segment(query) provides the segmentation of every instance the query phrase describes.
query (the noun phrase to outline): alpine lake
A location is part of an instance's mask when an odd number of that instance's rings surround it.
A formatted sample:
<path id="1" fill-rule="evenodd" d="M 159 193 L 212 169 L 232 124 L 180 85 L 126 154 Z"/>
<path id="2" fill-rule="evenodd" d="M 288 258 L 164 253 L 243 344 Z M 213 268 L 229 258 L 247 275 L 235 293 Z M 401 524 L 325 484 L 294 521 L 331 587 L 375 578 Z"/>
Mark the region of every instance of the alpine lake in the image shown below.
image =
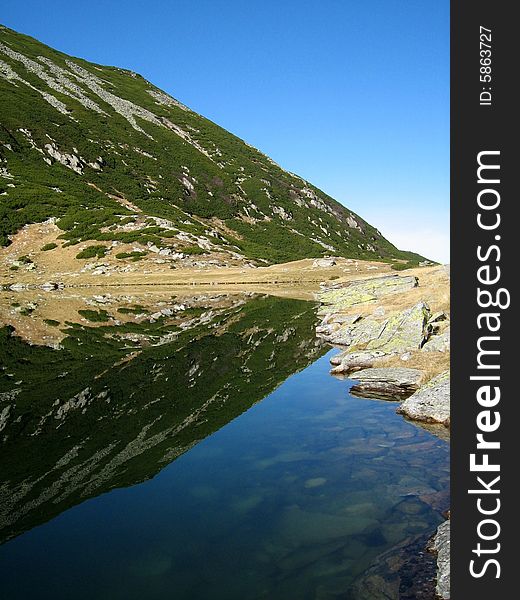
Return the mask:
<path id="1" fill-rule="evenodd" d="M 0 451 L 0 596 L 7 600 L 255 600 L 338 600 L 419 597 L 417 572 L 430 579 L 436 566 L 424 548 L 449 505 L 449 443 L 395 413 L 396 402 L 355 398 L 348 393 L 353 381 L 330 376 L 329 358 L 336 351 L 315 337 L 316 302 L 260 293 L 235 293 L 192 289 L 184 292 L 119 290 L 90 296 L 67 290 L 48 292 L 1 292 Z"/>

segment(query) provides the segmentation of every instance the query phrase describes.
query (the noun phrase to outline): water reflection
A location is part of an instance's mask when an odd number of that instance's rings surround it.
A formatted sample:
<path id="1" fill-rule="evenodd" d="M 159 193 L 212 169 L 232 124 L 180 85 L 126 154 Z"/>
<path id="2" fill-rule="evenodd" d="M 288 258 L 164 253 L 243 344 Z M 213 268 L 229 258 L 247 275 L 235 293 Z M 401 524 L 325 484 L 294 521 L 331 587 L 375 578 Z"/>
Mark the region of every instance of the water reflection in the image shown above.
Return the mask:
<path id="1" fill-rule="evenodd" d="M 28 343 L 9 328 L 3 329 L 2 424 L 2 536 L 10 541 L 0 548 L 0 571 L 6 596 L 13 600 L 31 598 L 75 599 L 326 600 L 399 597 L 399 581 L 387 566 L 396 564 L 391 548 L 415 545 L 435 528 L 448 504 L 449 459 L 447 443 L 398 416 L 392 403 L 352 398 L 348 383 L 329 376 L 327 350 L 314 337 L 315 307 L 309 302 L 251 295 L 203 295 L 163 300 L 94 301 L 90 308 L 75 306 L 75 318 L 60 319 L 61 338 L 56 348 Z"/>
<path id="2" fill-rule="evenodd" d="M 51 313 L 62 319 L 48 325 L 49 318 L 31 314 L 34 302 L 11 302 L 14 315 L 25 317 L 15 330 L 11 325 L 1 329 L 0 432 L 1 440 L 0 541 L 6 540 L 50 518 L 77 503 L 118 486 L 127 486 L 147 479 L 206 436 L 214 432 L 268 394 L 290 374 L 306 366 L 324 351 L 313 335 L 314 316 L 312 303 L 262 296 L 201 294 L 193 296 L 122 302 L 98 295 L 91 303 L 65 303 Z M 59 342 L 45 346 L 41 332 L 46 326 L 58 330 Z M 40 346 L 23 340 L 18 334 L 40 336 Z"/>

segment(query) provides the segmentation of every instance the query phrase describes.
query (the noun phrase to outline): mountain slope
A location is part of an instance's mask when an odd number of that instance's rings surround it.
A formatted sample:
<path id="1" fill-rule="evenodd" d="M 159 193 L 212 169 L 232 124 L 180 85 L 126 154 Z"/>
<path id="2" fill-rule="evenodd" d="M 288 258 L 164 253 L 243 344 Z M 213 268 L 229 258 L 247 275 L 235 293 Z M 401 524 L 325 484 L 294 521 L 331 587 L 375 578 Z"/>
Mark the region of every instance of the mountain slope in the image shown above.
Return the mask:
<path id="1" fill-rule="evenodd" d="M 161 252 L 166 261 L 217 258 L 223 264 L 251 261 L 260 264 L 329 255 L 375 260 L 403 259 L 416 264 L 422 257 L 397 250 L 374 227 L 306 181 L 286 171 L 256 149 L 186 107 L 133 72 L 113 67 L 101 66 L 60 53 L 31 38 L 0 26 L 0 243 L 5 246 L 21 227 L 54 217 L 61 232 L 59 245 L 72 245 L 89 240 L 97 241 L 83 258 L 100 257 L 116 248 L 122 261 L 138 262 L 151 252 Z"/>

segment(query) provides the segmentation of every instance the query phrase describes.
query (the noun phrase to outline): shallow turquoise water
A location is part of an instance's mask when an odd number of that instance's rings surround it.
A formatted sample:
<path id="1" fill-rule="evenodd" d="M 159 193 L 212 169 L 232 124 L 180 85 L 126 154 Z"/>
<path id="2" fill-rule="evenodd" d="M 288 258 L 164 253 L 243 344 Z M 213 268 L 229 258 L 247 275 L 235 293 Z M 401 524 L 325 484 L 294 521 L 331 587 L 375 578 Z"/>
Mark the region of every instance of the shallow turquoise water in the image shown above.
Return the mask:
<path id="1" fill-rule="evenodd" d="M 383 551 L 414 535 L 431 531 L 442 520 L 435 499 L 444 497 L 449 485 L 449 450 L 446 443 L 395 414 L 395 403 L 358 399 L 348 396 L 349 383 L 329 376 L 328 354 L 288 379 L 270 395 L 177 458 L 148 481 L 121 489 L 115 489 L 66 510 L 45 524 L 34 527 L 0 547 L 0 577 L 3 599 L 107 599 L 244 600 L 258 598 L 292 600 L 345 598 L 347 588 Z"/>

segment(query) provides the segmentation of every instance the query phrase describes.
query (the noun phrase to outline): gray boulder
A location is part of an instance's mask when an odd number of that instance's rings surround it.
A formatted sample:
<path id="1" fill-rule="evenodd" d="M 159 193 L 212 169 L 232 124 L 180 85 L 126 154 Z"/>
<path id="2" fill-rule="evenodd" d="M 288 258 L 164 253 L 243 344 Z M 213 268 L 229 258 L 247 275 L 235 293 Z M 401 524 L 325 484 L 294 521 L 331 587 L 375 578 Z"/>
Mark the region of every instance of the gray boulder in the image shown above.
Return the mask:
<path id="1" fill-rule="evenodd" d="M 329 361 L 331 365 L 336 366 L 340 365 L 343 359 L 348 353 L 347 351 L 343 351 L 331 357 Z"/>
<path id="2" fill-rule="evenodd" d="M 422 351 L 427 352 L 446 352 L 450 350 L 450 328 L 448 327 L 443 333 L 436 335 L 432 335 L 422 348 Z"/>
<path id="3" fill-rule="evenodd" d="M 335 337 L 340 338 L 344 338 L 346 333 L 348 342 L 342 345 L 348 345 L 350 342 L 350 333 L 352 325 L 361 319 L 361 315 L 357 314 L 351 315 L 328 313 L 323 319 L 320 325 L 316 329 L 317 335 L 333 343 L 339 343 L 334 341 Z"/>
<path id="4" fill-rule="evenodd" d="M 431 423 L 439 423 L 449 427 L 450 423 L 450 372 L 446 371 L 433 379 L 404 401 L 397 411 L 411 419 Z"/>
<path id="5" fill-rule="evenodd" d="M 336 265 L 336 261 L 332 258 L 324 258 L 320 259 L 317 259 L 313 261 L 313 267 L 319 267 L 324 268 L 331 267 Z"/>

